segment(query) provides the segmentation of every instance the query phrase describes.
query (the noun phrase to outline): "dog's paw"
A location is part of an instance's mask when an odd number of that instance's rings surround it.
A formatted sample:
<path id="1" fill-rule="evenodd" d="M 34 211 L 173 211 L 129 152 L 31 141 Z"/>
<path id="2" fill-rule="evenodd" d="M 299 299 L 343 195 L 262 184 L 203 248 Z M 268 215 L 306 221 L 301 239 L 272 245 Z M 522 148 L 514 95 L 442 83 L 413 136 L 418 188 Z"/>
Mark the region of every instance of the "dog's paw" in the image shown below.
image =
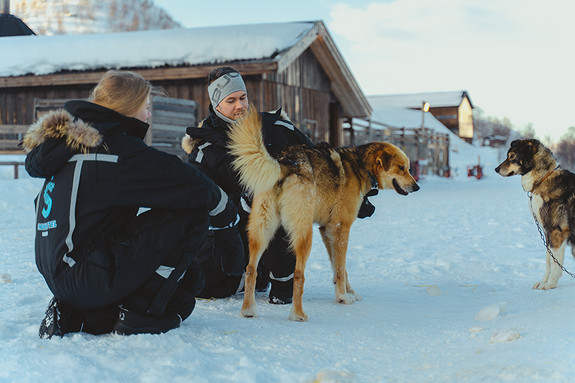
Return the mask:
<path id="1" fill-rule="evenodd" d="M 346 293 L 337 297 L 337 302 L 341 304 L 350 304 L 354 303 L 357 299 L 357 294 L 353 293 Z"/>
<path id="2" fill-rule="evenodd" d="M 246 318 L 253 318 L 257 316 L 256 313 L 255 309 L 252 307 L 248 308 L 242 308 L 241 313 L 242 316 Z"/>
<path id="3" fill-rule="evenodd" d="M 557 282 L 547 281 L 542 281 L 534 284 L 533 289 L 546 290 L 548 290 L 553 289 L 557 287 Z"/>
<path id="4" fill-rule="evenodd" d="M 352 292 L 352 293 L 355 297 L 356 300 L 359 301 L 363 300 L 363 297 L 359 294 L 355 292 Z"/>
<path id="5" fill-rule="evenodd" d="M 292 310 L 290 313 L 289 318 L 289 320 L 300 322 L 306 322 L 308 321 L 308 317 L 306 313 L 305 315 L 305 312 L 297 313 Z"/>

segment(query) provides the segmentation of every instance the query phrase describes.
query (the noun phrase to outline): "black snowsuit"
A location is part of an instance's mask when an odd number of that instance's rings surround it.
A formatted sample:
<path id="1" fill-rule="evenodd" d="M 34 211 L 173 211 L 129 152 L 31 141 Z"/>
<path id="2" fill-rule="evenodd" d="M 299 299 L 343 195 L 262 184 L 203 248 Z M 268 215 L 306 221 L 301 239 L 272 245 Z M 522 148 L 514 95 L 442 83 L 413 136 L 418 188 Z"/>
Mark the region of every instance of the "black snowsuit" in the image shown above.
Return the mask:
<path id="1" fill-rule="evenodd" d="M 231 167 L 232 158 L 227 149 L 229 124 L 217 116 L 210 104 L 209 108 L 210 114 L 199 128 L 191 127 L 187 129 L 188 136 L 184 142 L 184 148 L 189 154 L 188 162 L 205 173 L 228 194 L 239 210 L 241 218 L 240 226 L 244 241 L 246 260 L 244 267 L 247 263 L 249 253 L 247 237 L 245 228 L 251 204 L 239 183 L 237 172 Z M 289 244 L 285 230 L 281 226 L 262 257 L 258 277 L 270 278 L 273 292 L 275 284 L 279 289 L 290 290 L 281 292 L 291 298 L 291 291 L 295 266 L 295 256 L 289 248 Z M 304 144 L 313 145 L 310 139 L 300 131 L 289 121 L 281 118 L 281 109 L 274 113 L 262 113 L 263 136 L 266 147 L 272 155 L 279 153 L 284 146 L 291 144 Z M 219 260 L 211 256 L 213 244 L 208 241 L 200 256 L 200 263 L 206 275 L 206 286 L 199 296 L 206 297 L 224 297 L 234 294 L 241 286 L 241 276 L 229 276 L 222 272 L 224 265 L 218 264 Z"/>
<path id="2" fill-rule="evenodd" d="M 109 332 L 117 315 L 117 306 L 121 305 L 143 315 L 162 315 L 167 309 L 176 312 L 184 319 L 193 311 L 196 293 L 203 287 L 203 277 L 195 261 L 198 250 L 207 238 L 209 225 L 222 227 L 237 218 L 237 210 L 222 190 L 201 172 L 176 157 L 147 146 L 143 140 L 149 125 L 87 101 L 70 101 L 64 105 L 64 110 L 54 111 L 31 127 L 24 140 L 24 146 L 30 151 L 26 159 L 26 169 L 31 176 L 47 179 L 35 202 L 37 213 L 35 248 L 37 266 L 55 297 L 83 312 L 87 318 L 93 313 L 96 328 L 84 330 L 95 333 Z"/>

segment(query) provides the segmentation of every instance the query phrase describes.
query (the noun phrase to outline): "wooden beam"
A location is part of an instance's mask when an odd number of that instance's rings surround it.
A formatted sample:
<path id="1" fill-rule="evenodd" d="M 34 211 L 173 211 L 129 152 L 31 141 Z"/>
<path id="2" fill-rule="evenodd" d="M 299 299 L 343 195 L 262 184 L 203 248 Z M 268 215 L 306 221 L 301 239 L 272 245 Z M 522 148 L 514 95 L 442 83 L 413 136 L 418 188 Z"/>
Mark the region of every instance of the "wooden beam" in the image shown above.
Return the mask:
<path id="1" fill-rule="evenodd" d="M 293 46 L 287 50 L 287 52 L 282 53 L 278 63 L 278 73 L 282 73 L 289 65 L 302 55 L 305 50 L 313 43 L 315 39 L 319 37 L 319 29 L 317 21 L 314 25 L 303 38 L 302 38 Z"/>
<path id="2" fill-rule="evenodd" d="M 248 62 L 224 63 L 216 65 L 212 65 L 181 67 L 141 68 L 121 68 L 124 70 L 132 70 L 139 73 L 148 80 L 153 81 L 190 79 L 207 77 L 210 70 L 219 66 L 228 65 L 232 66 L 244 75 L 250 75 L 268 73 L 272 73 L 276 71 L 278 65 L 276 61 L 267 61 L 262 62 Z M 29 75 L 13 77 L 0 77 L 0 88 L 34 87 L 63 85 L 96 84 L 107 70 L 99 70 L 97 71 L 75 72 L 61 73 L 46 75 Z"/>

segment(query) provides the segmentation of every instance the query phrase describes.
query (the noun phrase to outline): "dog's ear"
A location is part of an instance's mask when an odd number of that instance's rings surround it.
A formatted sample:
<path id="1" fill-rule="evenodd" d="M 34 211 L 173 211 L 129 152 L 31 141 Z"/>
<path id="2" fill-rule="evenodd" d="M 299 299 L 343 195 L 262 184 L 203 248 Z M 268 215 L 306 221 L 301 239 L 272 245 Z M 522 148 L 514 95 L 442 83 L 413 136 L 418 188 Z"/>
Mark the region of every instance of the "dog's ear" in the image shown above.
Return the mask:
<path id="1" fill-rule="evenodd" d="M 535 154 L 538 151 L 540 144 L 539 140 L 531 139 L 529 140 L 528 141 L 528 148 L 531 154 Z"/>
<path id="2" fill-rule="evenodd" d="M 377 167 L 382 168 L 386 171 L 390 171 L 389 170 L 391 166 L 391 162 L 393 155 L 389 152 L 387 148 L 383 148 L 376 153 L 375 165 L 377 169 Z"/>
<path id="3" fill-rule="evenodd" d="M 512 149 L 514 145 L 515 142 L 515 146 L 519 152 L 527 153 L 530 154 L 534 154 L 538 151 L 539 147 L 540 144 L 538 140 L 532 139 L 526 139 L 522 140 L 517 140 L 512 142 Z"/>

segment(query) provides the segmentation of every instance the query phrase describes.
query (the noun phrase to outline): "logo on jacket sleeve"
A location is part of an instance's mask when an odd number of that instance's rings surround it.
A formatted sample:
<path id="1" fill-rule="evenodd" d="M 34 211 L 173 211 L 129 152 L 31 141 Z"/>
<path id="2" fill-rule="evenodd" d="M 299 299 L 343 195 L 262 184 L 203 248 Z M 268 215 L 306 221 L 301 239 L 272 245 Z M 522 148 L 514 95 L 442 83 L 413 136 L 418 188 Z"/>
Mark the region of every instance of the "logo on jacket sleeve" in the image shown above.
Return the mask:
<path id="1" fill-rule="evenodd" d="M 43 195 L 43 199 L 44 205 L 41 211 L 42 217 L 48 218 L 51 212 L 53 203 L 50 193 L 54 190 L 55 184 L 52 179 L 46 184 Z M 56 220 L 52 220 L 44 223 L 38 223 L 37 228 L 38 231 L 43 231 L 42 236 L 47 236 L 47 230 L 52 229 L 57 227 Z"/>
<path id="2" fill-rule="evenodd" d="M 42 215 L 44 218 L 48 218 L 52 208 L 52 198 L 51 198 L 49 193 L 50 193 L 54 190 L 55 184 L 52 180 L 53 180 L 53 176 L 51 180 L 51 181 L 47 184 L 44 190 L 43 197 L 45 206 L 42 209 Z"/>

